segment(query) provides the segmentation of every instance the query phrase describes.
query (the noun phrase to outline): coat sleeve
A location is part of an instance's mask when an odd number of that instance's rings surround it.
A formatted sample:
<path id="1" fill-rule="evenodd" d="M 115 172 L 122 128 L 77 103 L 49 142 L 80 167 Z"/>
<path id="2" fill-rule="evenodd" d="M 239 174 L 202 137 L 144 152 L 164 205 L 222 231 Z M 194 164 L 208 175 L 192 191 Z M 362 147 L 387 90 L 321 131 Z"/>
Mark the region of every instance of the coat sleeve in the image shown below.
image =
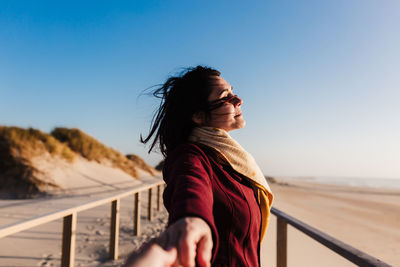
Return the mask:
<path id="1" fill-rule="evenodd" d="M 208 158 L 200 148 L 192 144 L 187 144 L 177 148 L 166 159 L 163 170 L 163 176 L 167 185 L 163 193 L 164 204 L 169 214 L 168 226 L 176 221 L 184 217 L 192 216 L 201 218 L 210 226 L 213 237 L 213 259 L 218 246 L 218 234 L 215 226 L 213 212 L 213 193 L 211 179 L 212 169 Z"/>

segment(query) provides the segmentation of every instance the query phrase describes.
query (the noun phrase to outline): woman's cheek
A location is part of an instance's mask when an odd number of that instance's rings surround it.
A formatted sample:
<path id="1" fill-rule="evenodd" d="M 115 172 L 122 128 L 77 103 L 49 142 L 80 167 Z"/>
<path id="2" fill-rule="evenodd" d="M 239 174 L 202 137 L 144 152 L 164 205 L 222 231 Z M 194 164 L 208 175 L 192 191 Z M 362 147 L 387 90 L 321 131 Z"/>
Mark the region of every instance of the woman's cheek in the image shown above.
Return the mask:
<path id="1" fill-rule="evenodd" d="M 227 115 L 233 115 L 235 112 L 235 107 L 234 109 L 233 105 L 227 105 L 225 109 L 225 112 L 223 112 Z"/>

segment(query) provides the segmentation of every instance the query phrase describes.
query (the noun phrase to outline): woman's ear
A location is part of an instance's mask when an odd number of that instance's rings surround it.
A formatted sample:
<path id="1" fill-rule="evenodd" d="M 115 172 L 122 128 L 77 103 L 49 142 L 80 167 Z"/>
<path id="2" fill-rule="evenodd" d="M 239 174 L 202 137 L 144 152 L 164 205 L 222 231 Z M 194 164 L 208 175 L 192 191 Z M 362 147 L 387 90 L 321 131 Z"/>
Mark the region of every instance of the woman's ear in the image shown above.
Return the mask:
<path id="1" fill-rule="evenodd" d="M 194 113 L 192 117 L 192 121 L 198 125 L 203 125 L 205 122 L 205 113 L 203 111 L 199 111 L 199 112 Z"/>

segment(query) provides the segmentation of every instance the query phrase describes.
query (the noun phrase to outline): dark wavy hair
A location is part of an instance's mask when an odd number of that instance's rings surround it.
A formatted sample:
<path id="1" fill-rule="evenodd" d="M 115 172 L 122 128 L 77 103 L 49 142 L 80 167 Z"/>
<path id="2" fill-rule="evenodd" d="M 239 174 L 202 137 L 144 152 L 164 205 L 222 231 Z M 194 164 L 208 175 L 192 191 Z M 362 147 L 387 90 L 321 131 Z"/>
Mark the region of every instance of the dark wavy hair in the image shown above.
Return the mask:
<path id="1" fill-rule="evenodd" d="M 192 130 L 196 125 L 192 120 L 193 115 L 198 112 L 203 111 L 208 119 L 209 113 L 209 107 L 208 98 L 212 90 L 211 86 L 216 76 L 220 76 L 220 72 L 212 68 L 203 66 L 187 68 L 178 75 L 168 78 L 164 84 L 153 92 L 154 96 L 161 99 L 160 104 L 152 120 L 149 135 L 144 139 L 140 135 L 140 141 L 145 144 L 154 137 L 148 152 L 150 153 L 158 143 L 160 151 L 165 158 L 177 145 L 187 141 Z"/>

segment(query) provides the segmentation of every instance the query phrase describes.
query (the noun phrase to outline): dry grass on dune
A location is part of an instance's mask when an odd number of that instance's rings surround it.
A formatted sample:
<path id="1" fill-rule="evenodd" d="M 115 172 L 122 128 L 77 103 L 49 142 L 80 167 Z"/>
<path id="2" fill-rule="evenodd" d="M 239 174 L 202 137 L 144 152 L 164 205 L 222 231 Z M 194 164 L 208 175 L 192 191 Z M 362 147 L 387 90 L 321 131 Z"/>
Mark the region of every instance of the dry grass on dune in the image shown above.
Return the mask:
<path id="1" fill-rule="evenodd" d="M 64 144 L 60 142 L 52 136 L 39 130 L 31 128 L 25 129 L 17 127 L 10 127 L 0 126 L 0 135 L 3 145 L 7 146 L 12 152 L 20 157 L 29 158 L 34 156 L 38 156 L 46 152 L 52 155 L 56 155 L 60 156 L 70 162 L 74 161 L 75 155 L 69 147 Z"/>
<path id="2" fill-rule="evenodd" d="M 138 156 L 134 154 L 129 154 L 125 156 L 131 161 L 139 168 L 151 174 L 152 175 L 154 175 L 154 168 L 148 165 L 143 159 Z"/>
<path id="3" fill-rule="evenodd" d="M 32 128 L 26 129 L 15 127 L 0 126 L 0 192 L 7 197 L 17 197 L 15 198 L 30 197 L 42 193 L 44 188 L 48 186 L 53 187 L 57 187 L 57 185 L 44 181 L 39 178 L 41 172 L 33 166 L 30 161 L 31 158 L 48 153 L 51 155 L 57 155 L 71 162 L 75 157 L 75 153 L 70 150 L 69 147 L 61 143 L 52 136 Z"/>
<path id="4" fill-rule="evenodd" d="M 116 156 L 117 152 L 107 147 L 100 142 L 94 138 L 88 135 L 82 131 L 76 128 L 70 128 L 72 129 L 64 128 L 56 128 L 51 131 L 51 135 L 55 138 L 61 142 L 66 144 L 71 149 L 75 152 L 81 155 L 85 158 L 89 160 L 94 160 L 100 162 L 105 158 L 111 158 Z"/>
<path id="5" fill-rule="evenodd" d="M 153 175 L 153 172 L 147 164 L 141 159 L 138 156 L 134 155 L 134 160 L 131 160 L 119 152 L 111 148 L 104 145 L 94 138 L 75 128 L 70 129 L 66 128 L 56 128 L 50 133 L 60 141 L 67 144 L 72 150 L 89 160 L 93 160 L 102 163 L 109 163 L 113 166 L 121 169 L 134 177 L 138 178 L 137 166 Z"/>

